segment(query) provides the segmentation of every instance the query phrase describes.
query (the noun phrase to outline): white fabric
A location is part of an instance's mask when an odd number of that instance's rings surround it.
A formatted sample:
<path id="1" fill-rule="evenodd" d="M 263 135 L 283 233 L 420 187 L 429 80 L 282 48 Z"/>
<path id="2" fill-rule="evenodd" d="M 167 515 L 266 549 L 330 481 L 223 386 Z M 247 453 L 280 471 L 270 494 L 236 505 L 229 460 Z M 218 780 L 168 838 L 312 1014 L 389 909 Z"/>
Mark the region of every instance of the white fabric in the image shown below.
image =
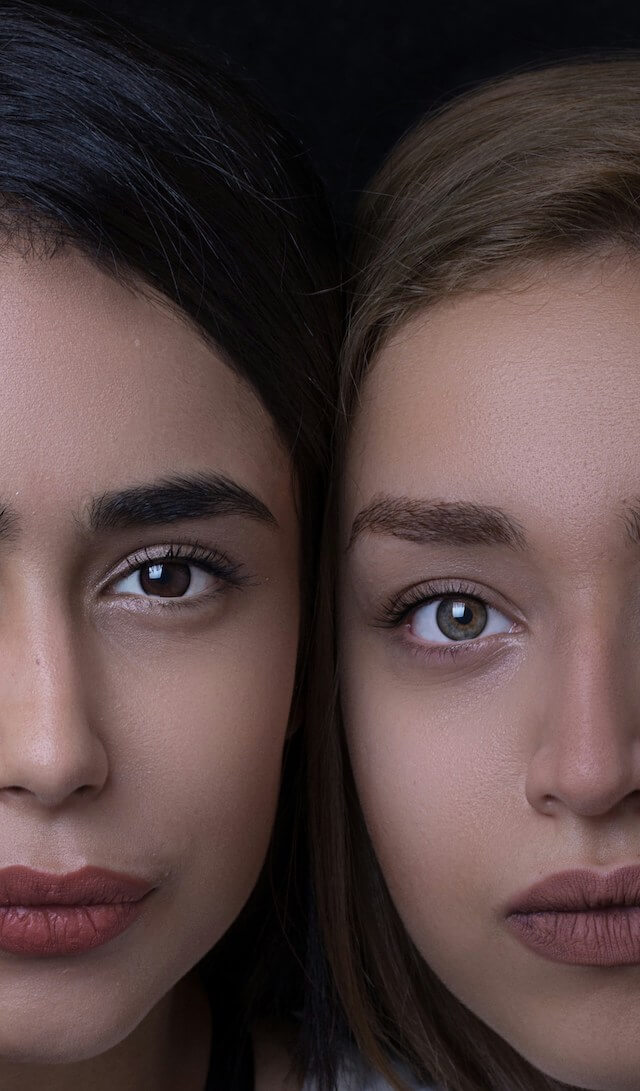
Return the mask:
<path id="1" fill-rule="evenodd" d="M 356 1056 L 349 1056 L 343 1063 L 335 1091 L 392 1091 L 391 1086 L 387 1081 L 374 1073 Z M 417 1084 L 410 1078 L 405 1070 L 398 1068 L 398 1074 L 402 1076 L 408 1087 L 418 1091 L 434 1091 L 436 1089 Z M 304 1084 L 302 1091 L 317 1091 L 315 1080 L 307 1079 Z"/>

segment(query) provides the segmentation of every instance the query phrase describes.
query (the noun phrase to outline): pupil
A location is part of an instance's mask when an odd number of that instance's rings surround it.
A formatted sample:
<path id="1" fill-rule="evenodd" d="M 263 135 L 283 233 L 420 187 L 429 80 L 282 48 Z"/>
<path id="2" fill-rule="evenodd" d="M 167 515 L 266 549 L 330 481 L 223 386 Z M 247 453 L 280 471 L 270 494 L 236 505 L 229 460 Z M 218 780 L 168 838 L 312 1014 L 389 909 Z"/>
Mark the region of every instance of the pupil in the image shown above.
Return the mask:
<path id="1" fill-rule="evenodd" d="M 461 640 L 480 635 L 487 623 L 487 610 L 481 601 L 470 598 L 462 599 L 443 598 L 440 603 L 436 612 L 436 621 L 443 634 L 453 640 Z"/>
<path id="2" fill-rule="evenodd" d="M 183 596 L 190 584 L 191 580 L 189 565 L 176 563 L 156 563 L 146 564 L 140 571 L 140 583 L 143 590 L 152 595 L 167 597 L 178 597 Z"/>

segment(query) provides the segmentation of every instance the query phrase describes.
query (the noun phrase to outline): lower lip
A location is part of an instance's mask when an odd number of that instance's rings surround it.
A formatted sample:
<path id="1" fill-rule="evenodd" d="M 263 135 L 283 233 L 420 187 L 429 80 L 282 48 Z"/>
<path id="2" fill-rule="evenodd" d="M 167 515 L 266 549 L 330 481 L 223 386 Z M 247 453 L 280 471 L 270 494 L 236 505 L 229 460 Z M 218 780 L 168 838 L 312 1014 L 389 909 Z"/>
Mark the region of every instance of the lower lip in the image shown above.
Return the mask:
<path id="1" fill-rule="evenodd" d="M 510 928 L 523 943 L 537 953 L 551 960 L 567 964 L 606 967 L 640 964 L 640 907 L 613 907 L 609 909 L 557 912 L 513 913 L 506 919 Z"/>
<path id="2" fill-rule="evenodd" d="M 75 955 L 106 944 L 131 926 L 141 913 L 144 899 L 137 901 L 98 905 L 88 905 L 0 906 L 0 950 L 14 954 L 33 957 L 50 957 Z"/>

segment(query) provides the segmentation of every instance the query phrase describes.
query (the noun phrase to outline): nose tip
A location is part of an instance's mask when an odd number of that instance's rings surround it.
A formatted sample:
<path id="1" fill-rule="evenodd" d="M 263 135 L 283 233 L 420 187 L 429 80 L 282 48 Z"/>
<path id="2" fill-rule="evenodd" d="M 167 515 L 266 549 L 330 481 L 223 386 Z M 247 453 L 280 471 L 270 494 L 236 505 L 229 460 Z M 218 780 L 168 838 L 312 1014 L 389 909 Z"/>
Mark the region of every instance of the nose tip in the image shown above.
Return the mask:
<path id="1" fill-rule="evenodd" d="M 553 791 L 538 793 L 533 779 L 528 777 L 526 792 L 528 801 L 533 808 L 546 815 L 556 815 L 565 810 L 583 818 L 595 818 L 607 815 L 623 805 L 627 809 L 640 809 L 640 793 L 628 767 L 612 767 L 598 771 L 574 769 L 571 776 L 554 778 Z"/>
<path id="2" fill-rule="evenodd" d="M 87 671 L 82 669 L 83 653 L 69 620 L 58 613 L 33 624 L 23 631 L 26 648 L 16 640 L 6 650 L 6 669 L 0 677 L 0 799 L 25 805 L 29 802 L 48 808 L 60 808 L 65 802 L 87 800 L 101 792 L 108 778 L 108 763 L 106 750 L 92 720 L 91 701 L 86 688 Z M 32 633 L 31 642 L 37 641 L 37 649 L 28 647 Z"/>
<path id="3" fill-rule="evenodd" d="M 538 722 L 534 733 L 535 741 L 526 774 L 526 794 L 529 804 L 543 815 L 555 815 L 565 811 L 584 818 L 594 818 L 609 814 L 622 805 L 626 809 L 636 807 L 640 799 L 640 731 L 636 695 L 637 682 L 634 670 L 624 670 L 607 642 L 593 640 L 590 644 L 583 641 L 561 660 L 552 674 L 536 711 Z"/>
<path id="4" fill-rule="evenodd" d="M 100 741 L 83 722 L 71 722 L 68 718 L 62 725 L 49 718 L 35 727 L 27 738 L 22 738 L 20 747 L 13 747 L 5 734 L 0 729 L 0 793 L 5 799 L 37 801 L 42 807 L 59 808 L 65 801 L 87 799 L 100 793 L 105 785 L 108 770 L 105 750 Z"/>
<path id="5" fill-rule="evenodd" d="M 99 794 L 103 785 L 85 783 L 74 788 L 67 777 L 51 776 L 48 772 L 36 779 L 32 777 L 30 787 L 18 784 L 9 784 L 0 788 L 0 794 L 6 799 L 13 799 L 17 801 L 33 799 L 46 808 L 53 809 L 58 808 L 72 797 L 78 799 L 87 799 Z"/>

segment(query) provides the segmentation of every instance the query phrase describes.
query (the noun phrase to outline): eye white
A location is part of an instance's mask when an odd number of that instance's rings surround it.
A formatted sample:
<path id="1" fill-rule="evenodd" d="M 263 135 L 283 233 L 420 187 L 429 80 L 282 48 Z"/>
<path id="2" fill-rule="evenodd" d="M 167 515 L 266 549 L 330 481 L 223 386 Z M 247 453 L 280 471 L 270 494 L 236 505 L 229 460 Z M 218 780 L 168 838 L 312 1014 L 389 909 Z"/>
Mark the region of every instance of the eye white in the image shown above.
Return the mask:
<path id="1" fill-rule="evenodd" d="M 410 627 L 413 634 L 421 640 L 430 643 L 464 643 L 465 639 L 454 640 L 443 633 L 437 622 L 437 612 L 440 605 L 444 600 L 454 603 L 454 610 L 457 602 L 465 603 L 465 596 L 461 596 L 458 601 L 455 596 L 449 595 L 432 601 L 416 609 L 411 616 Z M 487 621 L 480 633 L 467 637 L 466 642 L 477 640 L 484 637 L 511 630 L 512 622 L 499 611 L 488 604 L 484 604 L 487 615 Z"/>
<path id="2" fill-rule="evenodd" d="M 171 563 L 190 568 L 190 581 L 188 587 L 183 594 L 177 595 L 160 594 L 154 595 L 143 587 L 141 581 L 142 572 L 145 568 L 150 578 L 159 578 L 164 567 L 171 562 L 159 560 L 155 562 L 151 561 L 143 564 L 138 569 L 115 581 L 112 587 L 114 593 L 152 598 L 164 599 L 169 601 L 193 597 L 204 592 L 216 582 L 216 577 L 211 573 L 193 563 L 177 559 Z"/>

